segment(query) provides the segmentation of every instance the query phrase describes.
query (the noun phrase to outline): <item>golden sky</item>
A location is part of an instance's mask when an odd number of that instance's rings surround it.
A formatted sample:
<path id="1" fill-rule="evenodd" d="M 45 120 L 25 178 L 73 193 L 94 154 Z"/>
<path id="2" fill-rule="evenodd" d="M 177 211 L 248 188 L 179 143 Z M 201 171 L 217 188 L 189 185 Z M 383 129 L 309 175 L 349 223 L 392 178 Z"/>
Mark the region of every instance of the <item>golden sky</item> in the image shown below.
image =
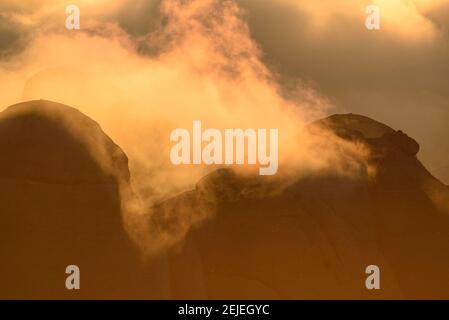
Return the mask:
<path id="1" fill-rule="evenodd" d="M 174 0 L 160 0 L 82 0 L 74 1 L 52 0 L 0 0 L 0 103 L 2 108 L 20 101 L 35 98 L 47 98 L 74 105 L 101 122 L 111 135 L 125 145 L 132 135 L 140 137 L 138 132 L 123 134 L 125 120 L 148 123 L 147 118 L 140 116 L 143 108 L 148 115 L 148 104 L 153 105 L 151 112 L 154 118 L 169 119 L 174 109 L 180 119 L 189 119 L 203 112 L 204 104 L 216 111 L 204 115 L 212 124 L 217 117 L 249 126 L 257 119 L 258 126 L 271 124 L 294 127 L 290 113 L 296 113 L 300 123 L 333 113 L 350 112 L 364 114 L 406 132 L 421 144 L 420 157 L 431 171 L 448 182 L 449 126 L 449 0 L 340 0 L 313 1 L 309 0 L 242 0 L 225 8 L 218 6 L 222 1 L 192 1 L 192 6 L 180 8 Z M 80 5 L 82 28 L 75 34 L 64 29 L 65 6 L 70 3 Z M 381 31 L 368 31 L 364 26 L 367 4 L 377 4 L 381 11 Z M 149 95 L 172 90 L 178 94 Z M 289 101 L 292 95 L 300 101 Z M 261 73 L 267 78 L 259 82 Z"/>

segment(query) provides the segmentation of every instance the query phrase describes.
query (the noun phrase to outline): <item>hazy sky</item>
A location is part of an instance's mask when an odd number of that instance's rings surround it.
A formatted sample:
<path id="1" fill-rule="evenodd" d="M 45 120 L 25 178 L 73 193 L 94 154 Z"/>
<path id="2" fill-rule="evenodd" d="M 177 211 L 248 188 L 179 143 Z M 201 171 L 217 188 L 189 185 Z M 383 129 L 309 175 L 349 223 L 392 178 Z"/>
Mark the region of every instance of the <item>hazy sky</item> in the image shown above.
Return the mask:
<path id="1" fill-rule="evenodd" d="M 261 60 L 280 76 L 282 85 L 288 86 L 300 79 L 315 89 L 322 98 L 330 101 L 333 106 L 324 113 L 359 113 L 372 117 L 393 127 L 404 131 L 419 142 L 421 146 L 420 157 L 428 168 L 439 177 L 449 183 L 449 0 L 373 0 L 369 1 L 345 0 L 240 0 L 239 4 L 244 10 L 244 19 L 248 22 L 250 35 L 261 48 Z M 30 0 L 26 1 L 0 0 L 0 54 L 3 73 L 13 72 L 34 40 L 55 34 L 65 34 L 61 27 L 65 18 L 65 5 L 69 3 L 79 4 L 82 18 L 82 32 L 107 36 L 119 29 L 135 40 L 134 44 L 141 55 L 154 55 L 165 48 L 148 45 L 149 32 L 163 24 L 158 8 L 159 0 L 132 0 L 94 1 Z M 0 97 L 2 108 L 20 100 L 23 96 L 12 82 L 21 80 L 0 75 L 2 82 Z M 377 4 L 381 11 L 381 31 L 370 31 L 365 28 L 365 9 L 368 4 Z M 175 29 L 167 39 L 167 44 L 177 33 L 189 31 Z M 232 39 L 228 33 L 222 32 L 210 36 L 225 36 Z M 157 33 L 152 32 L 151 37 L 157 37 Z"/>
<path id="2" fill-rule="evenodd" d="M 276 67 L 284 77 L 296 76 L 309 81 L 333 102 L 336 108 L 330 111 L 359 113 L 372 117 L 397 129 L 401 129 L 419 142 L 421 146 L 420 157 L 431 170 L 449 182 L 449 1 L 413 1 L 399 0 L 377 1 L 315 1 L 293 0 L 269 1 L 244 0 L 243 5 L 247 9 L 249 22 L 254 36 L 263 48 L 266 60 Z M 364 26 L 365 13 L 364 9 L 368 3 L 378 4 L 381 11 L 381 31 L 368 31 Z"/>

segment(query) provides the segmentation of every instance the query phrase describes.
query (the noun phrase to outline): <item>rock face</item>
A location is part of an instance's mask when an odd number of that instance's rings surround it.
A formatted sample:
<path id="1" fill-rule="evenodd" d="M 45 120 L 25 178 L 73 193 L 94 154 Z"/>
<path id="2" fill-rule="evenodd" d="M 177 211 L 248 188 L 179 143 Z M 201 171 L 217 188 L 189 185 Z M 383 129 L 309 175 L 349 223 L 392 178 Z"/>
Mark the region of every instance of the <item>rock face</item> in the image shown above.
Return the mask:
<path id="1" fill-rule="evenodd" d="M 147 220 L 157 230 L 168 237 L 189 214 L 199 216 L 197 211 L 206 210 L 209 218 L 190 229 L 183 242 L 157 257 L 143 262 L 124 229 L 122 220 L 119 185 L 127 184 L 130 179 L 126 155 L 104 133 L 96 123 L 73 108 L 41 100 L 15 105 L 0 114 L 0 259 L 0 298 L 339 298 L 449 298 L 449 214 L 446 210 L 449 197 L 448 188 L 428 173 L 416 157 L 420 146 L 406 135 L 371 119 L 356 115 L 338 115 L 316 122 L 310 126 L 327 127 L 343 138 L 364 143 L 371 149 L 370 163 L 378 170 L 374 180 L 364 176 L 356 179 L 330 173 L 306 176 L 288 184 L 259 177 L 242 177 L 227 169 L 218 170 L 200 180 L 195 189 L 153 206 L 153 215 Z M 81 291 L 70 291 L 65 288 L 65 267 L 73 263 L 81 268 Z M 379 265 L 381 272 L 381 291 L 369 291 L 365 288 L 366 266 Z"/>
<path id="2" fill-rule="evenodd" d="M 346 134 L 356 136 L 361 136 L 367 139 L 374 139 L 382 137 L 385 134 L 394 132 L 394 130 L 386 125 L 364 116 L 355 114 L 337 114 L 324 119 L 317 121 L 312 125 L 317 126 L 321 126 L 328 127 L 341 136 L 344 136 L 346 132 Z"/>
<path id="3" fill-rule="evenodd" d="M 69 184 L 94 183 L 98 182 L 111 183 L 118 178 L 129 180 L 128 160 L 123 152 L 110 138 L 105 135 L 98 124 L 75 109 L 61 104 L 43 100 L 38 100 L 11 106 L 1 113 L 0 122 L 0 143 L 4 156 L 1 160 L 0 176 L 13 179 L 21 179 L 53 183 Z M 105 163 L 114 163 L 115 167 L 111 170 L 103 170 L 95 157 L 106 157 Z"/>
<path id="4" fill-rule="evenodd" d="M 138 256 L 122 226 L 117 179 L 129 179 L 129 174 L 126 155 L 106 136 L 98 125 L 75 109 L 59 104 L 41 100 L 14 105 L 0 114 L 0 246 L 0 298 L 98 298 L 122 296 L 121 290 L 133 288 L 137 281 L 133 278 L 138 264 Z M 77 264 L 81 269 L 81 290 L 76 292 L 65 289 L 66 265 Z M 105 170 L 94 157 L 101 156 L 108 157 L 104 163 L 115 163 L 114 169 Z M 89 140 L 94 140 L 97 144 L 91 144 Z"/>
<path id="5" fill-rule="evenodd" d="M 449 298 L 449 214 L 436 205 L 428 192 L 435 192 L 448 198 L 449 189 L 431 176 L 416 158 L 419 146 L 413 139 L 384 125 L 365 117 L 351 114 L 334 116 L 313 124 L 330 128 L 343 138 L 361 141 L 369 146 L 372 151 L 370 162 L 379 170 L 375 179 L 353 179 L 335 175 L 318 175 L 302 178 L 279 194 L 266 197 L 261 196 L 261 178 L 242 178 L 228 170 L 220 170 L 204 178 L 197 186 L 195 200 L 207 189 L 219 202 L 214 217 L 190 232 L 181 250 L 171 252 L 172 289 L 176 297 L 217 298 Z M 380 266 L 382 291 L 368 291 L 365 287 L 365 267 L 372 264 Z"/>

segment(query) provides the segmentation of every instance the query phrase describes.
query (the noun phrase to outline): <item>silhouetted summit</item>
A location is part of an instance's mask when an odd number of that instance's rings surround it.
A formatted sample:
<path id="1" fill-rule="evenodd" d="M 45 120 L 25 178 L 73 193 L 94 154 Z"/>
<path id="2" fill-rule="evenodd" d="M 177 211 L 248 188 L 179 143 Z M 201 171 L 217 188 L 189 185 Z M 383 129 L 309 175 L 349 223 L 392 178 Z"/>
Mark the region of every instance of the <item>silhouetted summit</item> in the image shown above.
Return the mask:
<path id="1" fill-rule="evenodd" d="M 420 145 L 405 134 L 366 117 L 352 114 L 334 116 L 312 123 L 308 129 L 327 127 L 344 139 L 361 142 L 370 148 L 369 163 L 377 170 L 374 177 L 348 177 L 328 172 L 303 176 L 279 193 L 266 192 L 277 188 L 260 177 L 244 177 L 224 168 L 202 179 L 191 196 L 197 204 L 202 196 L 216 199 L 217 207 L 209 220 L 191 230 L 180 251 L 174 251 L 171 256 L 173 287 L 177 297 L 248 298 L 252 297 L 267 298 L 449 298 L 449 213 L 447 209 L 449 190 L 426 170 L 416 157 Z M 365 288 L 365 268 L 372 264 L 380 266 L 382 277 L 381 291 L 370 291 Z M 174 200 L 173 205 L 181 207 L 190 201 L 185 195 L 182 201 Z M 171 216 L 160 213 L 168 222 Z M 170 207 L 172 213 L 176 214 L 176 208 Z"/>
<path id="2" fill-rule="evenodd" d="M 138 255 L 122 225 L 121 210 L 117 179 L 129 179 L 129 174 L 126 155 L 104 134 L 99 125 L 75 109 L 61 104 L 40 100 L 13 105 L 0 114 L 0 236 L 0 298 L 52 298 L 121 297 L 123 291 L 133 287 Z M 65 288 L 65 268 L 73 263 L 81 268 L 83 290 L 79 292 L 70 291 Z M 114 164 L 114 169 L 105 170 L 94 157 L 105 156 L 104 162 Z"/>

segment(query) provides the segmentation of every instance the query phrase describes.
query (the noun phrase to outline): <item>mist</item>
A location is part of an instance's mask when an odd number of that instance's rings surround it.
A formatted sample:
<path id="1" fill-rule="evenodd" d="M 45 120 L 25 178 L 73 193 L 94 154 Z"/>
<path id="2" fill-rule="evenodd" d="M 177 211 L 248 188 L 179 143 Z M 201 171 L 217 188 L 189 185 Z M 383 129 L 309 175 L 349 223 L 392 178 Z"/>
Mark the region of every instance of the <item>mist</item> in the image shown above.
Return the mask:
<path id="1" fill-rule="evenodd" d="M 45 99 L 73 106 L 99 123 L 103 129 L 128 155 L 131 174 L 131 189 L 121 183 L 124 223 L 133 238 L 147 253 L 152 254 L 180 242 L 191 227 L 213 216 L 213 208 L 199 206 L 194 212 L 188 207 L 176 213 L 181 217 L 177 233 L 170 238 L 160 237 L 151 227 L 152 205 L 163 199 L 193 188 L 199 179 L 220 166 L 174 166 L 170 161 L 170 132 L 177 128 L 190 128 L 193 120 L 201 120 L 205 126 L 222 130 L 226 128 L 248 128 L 279 129 L 279 180 L 328 171 L 347 176 L 356 176 L 362 171 L 376 172 L 367 162 L 368 150 L 365 146 L 348 142 L 327 131 L 313 135 L 303 130 L 306 124 L 332 112 L 332 102 L 314 86 L 298 77 L 289 78 L 288 87 L 281 76 L 265 63 L 263 51 L 253 37 L 244 12 L 235 1 L 191 0 L 165 0 L 148 7 L 159 16 L 149 28 L 134 26 L 122 19 L 114 20 L 129 3 L 122 1 L 92 3 L 88 1 L 81 3 L 81 31 L 65 30 L 64 19 L 64 1 L 35 1 L 32 8 L 4 2 L 7 17 L 24 30 L 15 37 L 14 45 L 3 51 L 3 58 L 0 64 L 0 80 L 3 86 L 0 102 L 3 107 L 22 101 Z M 250 175 L 257 173 L 257 166 L 233 167 L 240 174 Z M 103 159 L 99 154 L 97 161 L 102 164 Z M 48 17 L 60 17 L 52 19 L 48 24 Z"/>
<path id="2" fill-rule="evenodd" d="M 449 66 L 447 62 L 449 55 L 449 0 L 423 1 L 419 0 L 357 1 L 310 1 L 294 0 L 266 1 L 244 0 L 241 5 L 248 13 L 247 20 L 253 35 L 263 50 L 265 63 L 275 68 L 281 76 L 281 84 L 288 83 L 291 77 L 303 79 L 328 98 L 333 106 L 329 113 L 358 113 L 371 117 L 396 129 L 402 130 L 419 142 L 421 149 L 418 157 L 435 176 L 447 184 L 449 180 L 449 165 L 447 156 L 449 152 L 447 119 L 449 119 Z M 379 5 L 381 16 L 381 30 L 369 31 L 364 26 L 367 15 L 364 10 L 369 3 Z"/>

